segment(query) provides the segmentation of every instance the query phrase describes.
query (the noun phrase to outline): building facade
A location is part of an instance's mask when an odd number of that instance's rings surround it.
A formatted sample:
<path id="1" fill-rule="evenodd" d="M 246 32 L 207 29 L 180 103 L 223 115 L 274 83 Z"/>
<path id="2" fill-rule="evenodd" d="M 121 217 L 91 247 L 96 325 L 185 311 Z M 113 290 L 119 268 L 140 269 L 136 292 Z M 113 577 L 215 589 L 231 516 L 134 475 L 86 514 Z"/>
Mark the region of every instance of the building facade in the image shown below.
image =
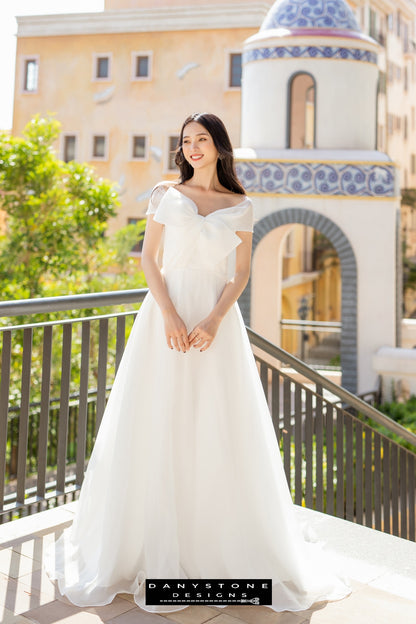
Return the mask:
<path id="1" fill-rule="evenodd" d="M 285 88 L 257 93 L 258 83 L 242 84 L 242 57 L 246 40 L 256 35 L 273 3 L 224 0 L 209 6 L 205 0 L 107 0 L 103 13 L 26 17 L 19 18 L 13 132 L 18 135 L 33 114 L 55 111 L 63 130 L 57 147 L 63 159 L 87 161 L 93 164 L 98 174 L 118 182 L 122 207 L 109 226 L 111 232 L 143 216 L 152 185 L 162 178 L 173 179 L 177 174 L 173 159 L 180 124 L 190 112 L 209 110 L 223 117 L 235 146 L 251 147 L 273 150 L 275 160 L 287 158 L 286 150 L 310 151 L 311 158 L 302 157 L 309 168 L 314 167 L 312 153 L 319 147 L 319 161 L 325 168 L 334 158 L 333 151 L 342 149 L 341 164 L 371 167 L 384 166 L 390 159 L 396 163 L 398 175 L 393 176 L 402 188 L 416 187 L 416 133 L 414 105 L 416 101 L 415 34 L 416 4 L 411 0 L 348 1 L 364 36 L 372 38 L 355 59 L 344 47 L 335 54 L 344 54 L 344 83 L 337 85 L 339 104 L 331 97 L 322 98 L 311 73 L 305 69 L 312 59 L 304 59 L 292 42 L 281 45 L 282 58 L 291 54 L 299 67 L 291 86 L 291 116 L 286 116 L 287 98 Z M 301 298 L 315 297 L 308 319 L 341 322 L 343 304 L 346 257 L 335 268 L 331 262 L 316 272 L 308 259 L 312 234 L 303 217 L 297 221 L 287 217 L 261 243 L 253 262 L 254 306 L 250 311 L 255 325 L 272 340 L 299 352 L 299 343 L 291 337 L 282 338 L 280 320 L 288 315 L 298 318 Z M 397 225 L 385 202 L 386 231 L 380 232 L 377 242 L 389 246 L 389 290 L 394 300 L 396 287 L 394 247 L 390 241 Z M 395 344 L 398 313 L 393 309 L 380 320 L 380 329 L 389 345 Z M 370 198 L 361 229 L 361 254 L 367 254 L 365 228 L 371 228 L 379 216 Z M 266 262 L 269 276 L 283 277 L 283 292 L 268 288 L 266 282 L 256 278 Z M 266 218 L 272 207 L 271 199 L 256 203 L 257 219 Z M 373 345 L 368 344 L 358 367 L 370 371 Z M 320 212 L 313 194 L 302 203 L 302 210 Z M 263 97 L 265 110 L 253 118 L 249 106 Z M 362 318 L 370 310 L 367 294 L 363 292 Z M 324 41 L 317 53 L 322 56 L 334 54 Z M 302 11 L 306 2 L 294 0 L 290 3 L 294 11 Z M 337 197 L 332 205 L 347 208 L 349 199 Z M 364 65 L 372 66 L 371 82 L 366 83 Z M 273 120 L 269 129 L 259 131 L 265 119 Z M 309 10 L 321 10 L 327 4 L 322 0 Z M 352 209 L 342 226 L 349 231 Z M 241 166 L 250 161 L 246 153 L 241 152 Z M 339 105 L 343 111 L 342 124 L 337 121 Z M 248 184 L 247 191 L 255 197 L 256 189 Z M 336 68 L 337 57 L 326 66 Z M 371 383 L 371 374 L 359 385 Z M 319 220 L 308 225 L 318 230 Z M 331 76 L 325 75 L 325 83 L 330 86 Z M 282 75 L 282 88 L 289 76 Z M 247 100 L 242 103 L 242 86 Z M 346 152 L 355 149 L 353 158 Z M 348 387 L 356 388 L 354 379 Z"/>
<path id="2" fill-rule="evenodd" d="M 171 153 L 182 120 L 190 111 L 213 110 L 225 119 L 235 146 L 240 144 L 241 106 L 241 53 L 245 39 L 257 32 L 272 2 L 259 2 L 223 0 L 209 6 L 205 0 L 194 2 L 182 0 L 107 0 L 103 13 L 18 17 L 18 27 L 13 132 L 18 134 L 33 114 L 54 111 L 61 122 L 63 130 L 58 148 L 62 157 L 91 162 L 99 174 L 119 182 L 123 205 L 110 229 L 115 229 L 144 214 L 148 190 L 159 178 L 175 176 Z M 349 0 L 361 29 L 379 42 L 378 60 L 379 78 L 377 148 L 387 153 L 399 165 L 401 188 L 416 188 L 416 3 L 412 0 Z"/>
<path id="3" fill-rule="evenodd" d="M 176 177 L 177 173 L 173 158 L 180 126 L 188 114 L 201 110 L 214 111 L 224 119 L 234 145 L 240 145 L 241 53 L 244 40 L 258 30 L 270 3 L 245 1 L 236 2 L 224 1 L 211 6 L 206 3 L 181 0 L 166 2 L 119 2 L 106 1 L 105 11 L 101 13 L 26 17 L 18 18 L 18 30 L 13 127 L 13 133 L 19 134 L 33 114 L 53 111 L 62 124 L 60 143 L 57 147 L 62 158 L 91 162 L 99 175 L 118 182 L 122 206 L 109 228 L 113 231 L 144 215 L 150 190 L 157 181 Z"/>

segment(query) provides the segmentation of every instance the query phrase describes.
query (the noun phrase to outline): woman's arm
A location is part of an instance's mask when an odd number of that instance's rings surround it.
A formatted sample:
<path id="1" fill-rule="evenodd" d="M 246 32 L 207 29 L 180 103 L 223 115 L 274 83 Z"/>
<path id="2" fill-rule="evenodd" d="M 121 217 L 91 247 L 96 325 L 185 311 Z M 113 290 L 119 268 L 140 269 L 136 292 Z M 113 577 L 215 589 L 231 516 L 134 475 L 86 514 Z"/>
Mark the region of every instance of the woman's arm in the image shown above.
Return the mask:
<path id="1" fill-rule="evenodd" d="M 188 337 L 190 345 L 204 351 L 211 345 L 220 324 L 225 315 L 241 294 L 246 286 L 250 275 L 251 256 L 252 244 L 252 232 L 240 231 L 236 234 L 241 238 L 242 242 L 236 249 L 236 261 L 235 274 L 232 280 L 226 284 L 216 304 L 210 314 L 193 328 Z"/>
<path id="2" fill-rule="evenodd" d="M 190 349 L 187 333 L 187 329 L 184 323 L 177 313 L 172 301 L 169 295 L 167 287 L 158 263 L 158 255 L 164 226 L 153 219 L 153 215 L 149 215 L 147 221 L 145 234 L 143 242 L 142 255 L 141 262 L 148 286 L 162 313 L 165 325 L 165 333 L 168 346 L 173 349 L 184 352 Z"/>

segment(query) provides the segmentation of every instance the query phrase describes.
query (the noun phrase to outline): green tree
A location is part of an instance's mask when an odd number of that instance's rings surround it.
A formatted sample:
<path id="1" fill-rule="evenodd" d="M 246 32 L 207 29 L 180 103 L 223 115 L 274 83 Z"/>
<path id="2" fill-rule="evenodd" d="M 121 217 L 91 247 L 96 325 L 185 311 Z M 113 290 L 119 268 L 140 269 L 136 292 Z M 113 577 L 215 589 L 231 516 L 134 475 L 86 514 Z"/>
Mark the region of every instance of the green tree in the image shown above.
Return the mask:
<path id="1" fill-rule="evenodd" d="M 109 217 L 113 216 L 118 203 L 117 194 L 113 184 L 103 179 L 96 179 L 92 170 L 88 165 L 75 162 L 66 163 L 58 159 L 52 145 L 59 135 L 60 123 L 51 116 L 44 118 L 37 116 L 32 119 L 23 132 L 23 138 L 0 134 L 0 206 L 6 215 L 5 226 L 0 236 L 0 297 L 5 298 L 25 298 L 45 295 L 45 285 L 52 280 L 82 272 L 88 274 L 91 255 L 102 240 Z"/>

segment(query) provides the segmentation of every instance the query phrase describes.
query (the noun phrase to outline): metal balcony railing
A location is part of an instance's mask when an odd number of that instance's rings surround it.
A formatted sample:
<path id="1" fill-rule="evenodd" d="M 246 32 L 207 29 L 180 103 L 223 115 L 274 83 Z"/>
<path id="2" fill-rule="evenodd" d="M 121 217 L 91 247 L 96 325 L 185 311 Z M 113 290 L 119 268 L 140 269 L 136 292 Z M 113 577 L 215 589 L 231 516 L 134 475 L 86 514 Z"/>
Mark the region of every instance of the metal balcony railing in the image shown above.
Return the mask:
<path id="1" fill-rule="evenodd" d="M 69 311 L 64 318 L 24 321 L 0 328 L 2 339 L 0 397 L 0 518 L 3 522 L 75 499 L 82 484 L 86 464 L 104 411 L 107 395 L 122 355 L 128 331 L 147 290 L 137 290 L 0 303 L 0 318 Z M 295 503 L 299 504 L 415 541 L 416 436 L 362 400 L 327 379 L 296 358 L 247 328 L 282 455 L 287 480 Z M 133 310 L 106 311 L 101 307 L 134 303 Z"/>

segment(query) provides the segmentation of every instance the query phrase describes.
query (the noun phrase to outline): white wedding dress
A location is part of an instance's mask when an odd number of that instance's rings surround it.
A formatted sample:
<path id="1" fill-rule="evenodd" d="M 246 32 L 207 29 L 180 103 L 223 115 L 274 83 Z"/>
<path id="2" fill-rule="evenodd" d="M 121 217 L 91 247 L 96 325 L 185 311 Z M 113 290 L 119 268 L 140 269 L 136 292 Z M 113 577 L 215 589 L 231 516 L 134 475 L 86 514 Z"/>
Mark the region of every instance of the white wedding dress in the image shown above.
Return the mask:
<path id="1" fill-rule="evenodd" d="M 340 599 L 350 592 L 344 581 L 328 570 L 321 549 L 305 541 L 295 519 L 294 508 L 287 485 L 273 426 L 239 307 L 235 303 L 223 319 L 212 345 L 204 353 L 193 347 L 186 354 L 167 348 L 162 315 L 150 291 L 144 300 L 134 324 L 105 411 L 81 491 L 74 523 L 48 552 L 44 563 L 51 578 L 58 579 L 59 589 L 77 606 L 108 605 L 119 592 L 129 592 L 141 608 L 155 613 L 185 609 L 185 605 L 153 606 L 145 604 L 145 578 L 196 579 L 272 579 L 273 610 L 304 610 L 317 601 Z M 237 205 L 219 209 L 205 217 L 199 214 L 196 204 L 173 186 L 157 186 L 148 210 L 164 228 L 163 274 L 172 300 L 189 331 L 211 311 L 234 270 L 235 250 L 241 241 L 237 231 L 253 231 L 253 203 L 246 197 Z"/>

